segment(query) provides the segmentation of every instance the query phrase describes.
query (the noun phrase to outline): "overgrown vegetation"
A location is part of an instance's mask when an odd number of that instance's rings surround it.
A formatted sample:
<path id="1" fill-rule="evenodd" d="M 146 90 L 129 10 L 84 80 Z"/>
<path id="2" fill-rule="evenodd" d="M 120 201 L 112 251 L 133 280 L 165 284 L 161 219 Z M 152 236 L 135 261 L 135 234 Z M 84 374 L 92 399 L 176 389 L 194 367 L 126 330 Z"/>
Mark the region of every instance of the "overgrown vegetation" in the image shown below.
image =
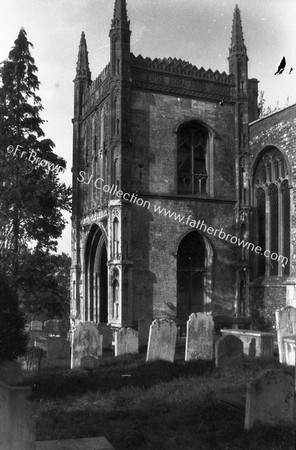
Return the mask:
<path id="1" fill-rule="evenodd" d="M 65 371 L 46 372 L 29 380 L 33 388 L 32 401 L 36 404 L 37 432 L 37 440 L 106 436 L 116 450 L 149 450 L 205 450 L 212 449 L 245 450 L 288 450 L 294 447 L 296 429 L 284 428 L 258 427 L 249 432 L 244 431 L 244 411 L 242 398 L 245 393 L 246 383 L 264 369 L 279 366 L 277 361 L 247 360 L 243 370 L 223 373 L 213 367 L 211 363 L 195 362 L 186 363 L 180 359 L 173 364 L 162 362 L 145 363 L 144 355 L 122 358 L 104 358 L 96 371 L 80 369 Z M 232 401 L 224 401 L 225 398 L 238 399 L 238 406 Z"/>
<path id="2" fill-rule="evenodd" d="M 18 356 L 24 355 L 26 351 L 27 339 L 28 339 L 26 333 L 24 332 L 25 320 L 23 313 L 19 309 L 17 292 L 9 283 L 6 276 L 0 272 L 0 364 L 4 362 L 15 360 Z"/>

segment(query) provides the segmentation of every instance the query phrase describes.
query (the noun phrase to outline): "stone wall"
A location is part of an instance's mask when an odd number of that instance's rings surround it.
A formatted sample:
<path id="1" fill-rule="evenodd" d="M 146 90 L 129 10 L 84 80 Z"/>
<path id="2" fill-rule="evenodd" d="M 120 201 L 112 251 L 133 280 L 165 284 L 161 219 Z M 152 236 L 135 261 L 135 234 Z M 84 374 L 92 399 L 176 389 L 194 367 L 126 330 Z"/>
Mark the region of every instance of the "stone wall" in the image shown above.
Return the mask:
<path id="1" fill-rule="evenodd" d="M 131 102 L 131 129 L 133 146 L 129 161 L 130 170 L 133 175 L 129 186 L 131 191 L 137 191 L 171 195 L 176 195 L 177 177 L 176 163 L 177 149 L 177 140 L 176 131 L 178 126 L 184 122 L 191 120 L 197 120 L 212 129 L 216 137 L 214 144 L 214 198 L 235 200 L 235 179 L 234 174 L 235 168 L 234 133 L 234 103 L 225 103 L 222 108 L 218 102 L 161 94 L 133 90 Z M 139 164 L 144 164 L 140 169 Z M 139 175 L 141 169 L 141 180 Z"/>
<path id="2" fill-rule="evenodd" d="M 133 176 L 130 182 L 130 191 L 138 190 L 140 196 L 149 201 L 151 205 L 149 209 L 133 205 L 132 212 L 132 252 L 134 265 L 133 276 L 134 319 L 143 316 L 163 317 L 174 318 L 176 313 L 177 293 L 177 252 L 180 241 L 192 228 L 164 215 L 154 212 L 154 206 L 164 207 L 185 217 L 191 215 L 196 221 L 201 220 L 209 227 L 222 228 L 232 235 L 236 235 L 234 206 L 235 198 L 235 161 L 233 137 L 234 133 L 234 106 L 226 103 L 223 108 L 216 102 L 132 90 L 132 129 L 133 151 L 129 160 Z M 213 155 L 213 164 L 210 169 L 213 180 L 213 195 L 193 199 L 185 196 L 177 195 L 177 140 L 176 129 L 181 123 L 194 118 L 207 126 L 215 132 Z M 201 231 L 213 249 L 212 276 L 212 285 L 208 297 L 207 310 L 222 313 L 232 314 L 235 295 L 235 278 L 234 263 L 236 259 L 237 247 Z M 142 165 L 140 177 L 139 165 Z"/>
<path id="3" fill-rule="evenodd" d="M 296 105 L 292 105 L 277 112 L 271 114 L 250 124 L 250 152 L 251 180 L 256 166 L 257 159 L 261 151 L 268 146 L 274 146 L 278 148 L 284 156 L 289 167 L 290 176 L 291 220 L 291 245 L 289 262 L 290 266 L 290 276 L 275 277 L 269 277 L 262 280 L 253 280 L 251 287 L 251 301 L 253 312 L 257 310 L 255 314 L 257 320 L 259 315 L 263 318 L 265 323 L 274 328 L 274 311 L 279 308 L 291 303 L 291 294 L 291 290 L 296 283 L 296 216 L 294 212 L 296 204 L 296 191 L 295 187 L 296 179 Z"/>

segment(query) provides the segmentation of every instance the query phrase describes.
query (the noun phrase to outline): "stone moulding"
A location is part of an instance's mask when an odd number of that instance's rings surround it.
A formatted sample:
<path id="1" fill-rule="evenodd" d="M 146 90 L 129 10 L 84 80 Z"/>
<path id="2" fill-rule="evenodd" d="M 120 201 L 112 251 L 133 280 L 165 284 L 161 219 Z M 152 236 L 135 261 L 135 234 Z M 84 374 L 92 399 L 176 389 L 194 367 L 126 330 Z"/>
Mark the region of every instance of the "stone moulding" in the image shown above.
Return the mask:
<path id="1" fill-rule="evenodd" d="M 135 55 L 131 54 L 131 65 L 134 67 L 138 67 L 148 69 L 155 71 L 167 72 L 197 78 L 204 79 L 208 79 L 212 81 L 217 81 L 231 85 L 234 85 L 234 79 L 233 75 L 227 75 L 226 72 L 220 73 L 217 69 L 214 73 L 211 69 L 205 70 L 203 67 L 199 69 L 195 66 L 188 62 L 180 59 L 174 58 L 156 58 L 152 60 L 148 57 L 144 58 L 140 55 L 136 57 Z"/>
<path id="2" fill-rule="evenodd" d="M 136 57 L 131 53 L 131 67 L 132 87 L 142 89 L 187 96 L 215 100 L 233 101 L 232 94 L 232 88 L 234 88 L 234 80 L 233 75 L 227 75 L 224 71 L 221 75 L 218 71 L 206 70 L 203 68 L 199 69 L 191 64 L 185 61 L 169 58 L 151 60 L 149 57 L 144 59 L 141 55 Z"/>
<path id="3" fill-rule="evenodd" d="M 148 57 L 144 58 L 140 55 L 136 57 L 132 52 L 131 55 L 131 77 L 132 87 L 142 89 L 187 96 L 214 100 L 233 101 L 232 96 L 232 88 L 234 88 L 235 84 L 233 75 L 227 75 L 226 72 L 221 73 L 217 70 L 213 72 L 211 69 L 205 70 L 202 66 L 200 69 L 188 62 L 180 59 L 172 58 L 156 58 L 153 60 Z M 84 96 L 84 114 L 101 99 L 102 100 L 108 93 L 110 89 L 110 62 L 90 85 Z"/>

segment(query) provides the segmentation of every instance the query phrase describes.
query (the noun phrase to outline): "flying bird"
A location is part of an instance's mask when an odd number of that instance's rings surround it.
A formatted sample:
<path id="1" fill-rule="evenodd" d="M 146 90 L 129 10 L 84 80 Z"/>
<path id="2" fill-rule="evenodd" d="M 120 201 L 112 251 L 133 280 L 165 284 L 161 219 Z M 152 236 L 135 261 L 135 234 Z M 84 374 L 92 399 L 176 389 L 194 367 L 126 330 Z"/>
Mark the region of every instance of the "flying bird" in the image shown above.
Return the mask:
<path id="1" fill-rule="evenodd" d="M 293 67 L 291 67 L 289 73 L 290 75 L 293 70 Z"/>
<path id="2" fill-rule="evenodd" d="M 286 65 L 286 61 L 285 57 L 283 57 L 278 68 L 277 72 L 275 72 L 275 76 L 277 74 L 281 74 L 284 70 Z"/>

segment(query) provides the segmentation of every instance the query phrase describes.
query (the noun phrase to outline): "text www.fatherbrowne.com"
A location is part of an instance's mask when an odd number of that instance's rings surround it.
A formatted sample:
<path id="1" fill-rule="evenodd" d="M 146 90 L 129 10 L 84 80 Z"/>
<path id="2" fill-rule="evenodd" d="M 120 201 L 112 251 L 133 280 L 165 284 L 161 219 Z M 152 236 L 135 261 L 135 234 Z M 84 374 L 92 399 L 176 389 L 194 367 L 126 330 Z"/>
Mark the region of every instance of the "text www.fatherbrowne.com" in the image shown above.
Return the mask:
<path id="1" fill-rule="evenodd" d="M 236 236 L 234 236 L 223 231 L 223 228 L 217 229 L 212 228 L 214 227 L 208 227 L 202 219 L 197 221 L 190 215 L 186 217 L 171 211 L 163 207 L 154 205 L 154 212 L 161 214 L 167 217 L 172 218 L 180 223 L 187 225 L 200 231 L 203 231 L 209 234 L 219 238 L 223 240 L 229 241 L 230 243 L 249 250 L 255 251 L 256 254 L 263 255 L 268 258 L 275 261 L 276 260 L 285 266 L 288 262 L 288 258 L 284 256 L 278 254 L 269 250 L 265 250 L 264 253 L 261 246 L 255 246 L 253 243 L 245 241 Z"/>
<path id="2" fill-rule="evenodd" d="M 261 246 L 256 246 L 252 243 L 244 241 L 244 240 L 223 231 L 223 228 L 215 229 L 212 227 L 208 227 L 202 219 L 197 221 L 190 215 L 186 217 L 169 210 L 165 208 L 154 204 L 154 212 L 179 222 L 180 224 L 188 225 L 192 228 L 202 231 L 238 246 L 248 250 L 254 251 L 257 255 L 263 255 L 271 260 L 280 262 L 284 267 L 288 262 L 288 258 L 266 249 L 264 252 Z M 94 185 L 96 189 L 101 190 L 129 202 L 148 209 L 151 209 L 151 203 L 147 200 L 143 200 L 143 198 L 139 197 L 137 193 L 130 194 L 119 190 L 117 186 L 113 184 L 111 187 L 107 184 L 103 184 L 105 179 L 99 178 L 93 181 Z M 89 185 L 93 178 L 93 174 L 87 182 L 84 181 L 87 172 L 81 171 L 78 178 L 77 176 L 77 181 L 82 182 L 87 185 Z"/>

